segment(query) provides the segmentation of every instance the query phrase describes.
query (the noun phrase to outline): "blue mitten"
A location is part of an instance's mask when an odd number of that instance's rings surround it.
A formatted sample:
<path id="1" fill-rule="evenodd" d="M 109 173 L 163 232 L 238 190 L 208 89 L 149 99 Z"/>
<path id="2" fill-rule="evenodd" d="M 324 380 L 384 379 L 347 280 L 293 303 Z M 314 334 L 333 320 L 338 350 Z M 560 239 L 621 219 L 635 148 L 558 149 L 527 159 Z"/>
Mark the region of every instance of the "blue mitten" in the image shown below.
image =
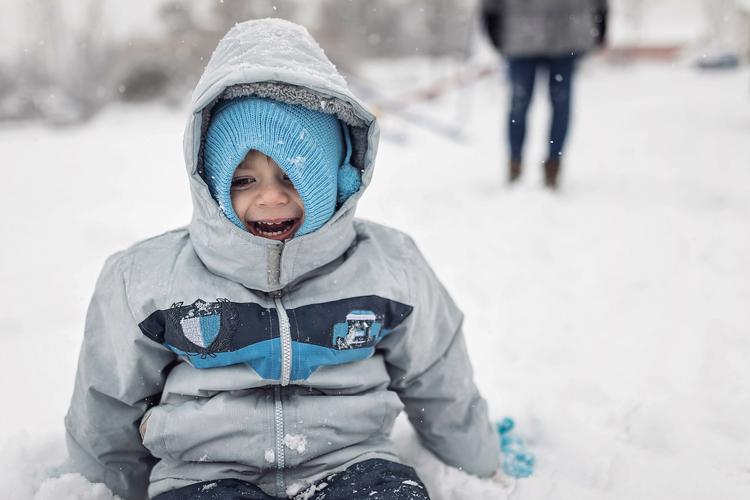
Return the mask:
<path id="1" fill-rule="evenodd" d="M 502 457 L 501 465 L 503 472 L 512 477 L 519 478 L 523 478 L 532 475 L 535 461 L 533 454 L 529 452 L 523 440 L 515 435 L 511 432 L 515 425 L 514 421 L 510 417 L 506 417 L 501 421 L 496 424 L 496 429 L 499 435 Z"/>

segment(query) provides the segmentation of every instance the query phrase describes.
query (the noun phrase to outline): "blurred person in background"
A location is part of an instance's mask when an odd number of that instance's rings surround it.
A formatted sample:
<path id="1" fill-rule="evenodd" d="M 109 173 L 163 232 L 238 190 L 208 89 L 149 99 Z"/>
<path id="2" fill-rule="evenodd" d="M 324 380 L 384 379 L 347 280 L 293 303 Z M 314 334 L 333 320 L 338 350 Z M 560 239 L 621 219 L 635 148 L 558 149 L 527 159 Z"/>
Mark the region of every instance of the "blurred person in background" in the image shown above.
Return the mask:
<path id="1" fill-rule="evenodd" d="M 507 59 L 511 89 L 511 95 L 508 120 L 508 133 L 510 145 L 510 156 L 508 170 L 508 180 L 511 184 L 520 178 L 522 171 L 522 156 L 526 130 L 526 118 L 533 94 L 535 79 L 538 68 L 543 67 L 548 70 L 548 82 L 552 113 L 549 135 L 549 152 L 544 164 L 544 183 L 548 188 L 557 189 L 560 172 L 563 148 L 569 125 L 572 83 L 578 58 L 594 48 L 603 46 L 606 33 L 608 7 L 607 0 L 482 0 L 481 21 L 493 45 Z"/>

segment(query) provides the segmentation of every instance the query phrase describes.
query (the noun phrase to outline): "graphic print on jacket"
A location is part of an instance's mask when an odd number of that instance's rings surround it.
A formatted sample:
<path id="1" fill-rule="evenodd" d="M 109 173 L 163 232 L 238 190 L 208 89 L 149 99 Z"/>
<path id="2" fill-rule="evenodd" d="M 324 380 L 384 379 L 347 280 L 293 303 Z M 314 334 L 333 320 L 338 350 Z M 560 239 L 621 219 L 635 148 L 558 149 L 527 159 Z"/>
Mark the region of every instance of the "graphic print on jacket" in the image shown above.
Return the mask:
<path id="1" fill-rule="evenodd" d="M 208 302 L 200 298 L 188 305 L 178 301 L 168 309 L 155 311 L 139 324 L 142 333 L 152 340 L 167 347 L 197 368 L 209 368 L 246 363 L 265 379 L 281 380 L 282 353 L 280 320 L 277 309 L 263 307 L 255 303 L 237 303 L 221 298 Z M 285 309 L 289 323 L 291 339 L 291 380 L 305 380 L 320 366 L 347 363 L 371 357 L 377 344 L 412 313 L 412 306 L 377 296 L 371 295 Z"/>

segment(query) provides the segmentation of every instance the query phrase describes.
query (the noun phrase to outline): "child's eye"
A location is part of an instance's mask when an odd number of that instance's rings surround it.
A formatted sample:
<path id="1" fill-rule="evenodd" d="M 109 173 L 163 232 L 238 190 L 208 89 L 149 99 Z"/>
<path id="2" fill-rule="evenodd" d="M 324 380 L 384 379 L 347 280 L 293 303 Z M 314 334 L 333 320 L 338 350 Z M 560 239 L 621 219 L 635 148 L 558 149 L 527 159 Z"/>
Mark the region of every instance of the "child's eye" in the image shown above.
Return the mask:
<path id="1" fill-rule="evenodd" d="M 240 177 L 236 178 L 232 178 L 231 189 L 242 189 L 252 184 L 256 180 L 251 177 Z"/>
<path id="2" fill-rule="evenodd" d="M 288 175 L 284 174 L 283 176 L 283 180 L 287 182 L 291 182 L 290 177 L 289 179 Z"/>

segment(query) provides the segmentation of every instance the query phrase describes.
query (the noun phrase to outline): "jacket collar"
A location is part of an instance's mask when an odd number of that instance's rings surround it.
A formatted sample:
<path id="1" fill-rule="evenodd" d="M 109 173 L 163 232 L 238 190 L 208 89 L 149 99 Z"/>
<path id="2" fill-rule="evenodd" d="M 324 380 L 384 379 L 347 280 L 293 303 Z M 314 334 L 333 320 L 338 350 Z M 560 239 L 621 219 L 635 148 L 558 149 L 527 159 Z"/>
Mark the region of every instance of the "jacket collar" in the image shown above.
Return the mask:
<path id="1" fill-rule="evenodd" d="M 348 201 L 323 227 L 312 233 L 283 242 L 279 242 L 255 236 L 235 226 L 219 211 L 216 203 L 209 203 L 206 198 L 208 189 L 203 181 L 191 179 L 191 184 L 198 183 L 203 185 L 193 187 L 194 214 L 189 229 L 192 244 L 199 258 L 210 272 L 239 283 L 248 288 L 265 292 L 280 290 L 312 271 L 329 263 L 341 256 L 352 244 L 355 238 L 353 222 L 354 210 Z"/>

